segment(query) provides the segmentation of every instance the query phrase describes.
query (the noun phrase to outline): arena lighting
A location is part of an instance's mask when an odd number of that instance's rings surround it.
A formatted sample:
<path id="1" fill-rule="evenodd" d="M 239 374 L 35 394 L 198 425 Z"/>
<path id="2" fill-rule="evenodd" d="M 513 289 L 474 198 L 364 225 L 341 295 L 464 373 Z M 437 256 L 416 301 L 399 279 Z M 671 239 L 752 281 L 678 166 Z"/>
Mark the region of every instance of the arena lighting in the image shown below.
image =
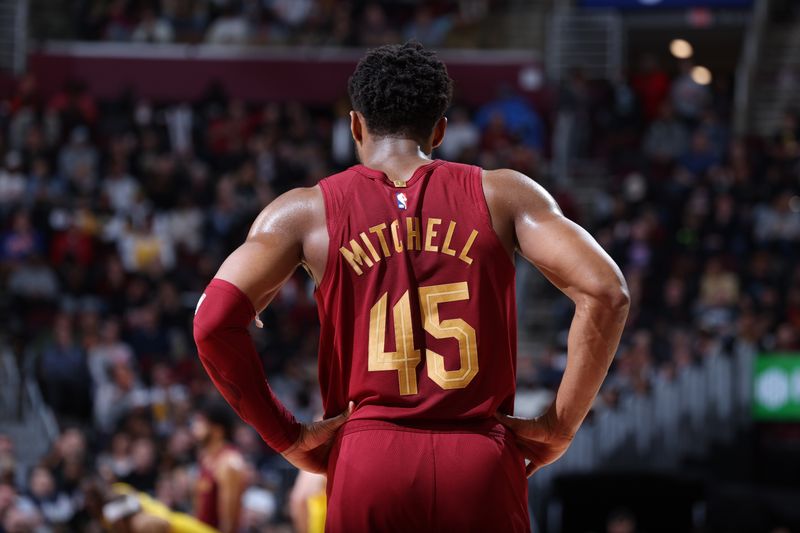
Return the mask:
<path id="1" fill-rule="evenodd" d="M 693 48 L 691 44 L 687 41 L 683 39 L 673 39 L 670 44 L 670 51 L 673 56 L 679 59 L 687 59 L 693 56 Z"/>
<path id="2" fill-rule="evenodd" d="M 703 66 L 694 66 L 691 71 L 691 76 L 692 80 L 701 85 L 706 85 L 710 84 L 712 80 L 712 76 L 711 71 L 707 68 Z"/>

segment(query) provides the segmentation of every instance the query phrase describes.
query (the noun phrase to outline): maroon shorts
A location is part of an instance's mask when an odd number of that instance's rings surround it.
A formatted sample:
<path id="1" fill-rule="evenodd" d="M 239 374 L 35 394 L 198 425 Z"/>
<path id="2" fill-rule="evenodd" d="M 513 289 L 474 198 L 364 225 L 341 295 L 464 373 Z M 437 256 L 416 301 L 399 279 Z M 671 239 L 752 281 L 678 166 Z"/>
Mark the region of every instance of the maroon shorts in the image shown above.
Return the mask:
<path id="1" fill-rule="evenodd" d="M 373 420 L 351 420 L 342 428 L 331 452 L 328 475 L 326 533 L 396 532 L 530 532 L 527 502 L 527 483 L 523 458 L 506 429 L 494 420 L 446 429 L 426 429 Z"/>

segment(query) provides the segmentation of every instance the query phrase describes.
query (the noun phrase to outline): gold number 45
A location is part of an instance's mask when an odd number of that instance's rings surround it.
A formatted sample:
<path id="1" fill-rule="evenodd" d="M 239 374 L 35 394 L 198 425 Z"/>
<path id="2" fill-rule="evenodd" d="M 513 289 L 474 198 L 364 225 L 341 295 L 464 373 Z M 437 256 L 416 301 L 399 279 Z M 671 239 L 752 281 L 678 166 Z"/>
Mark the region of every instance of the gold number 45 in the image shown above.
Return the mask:
<path id="1" fill-rule="evenodd" d="M 437 339 L 453 338 L 458 342 L 460 366 L 457 370 L 446 370 L 443 356 L 431 350 L 426 350 L 427 371 L 430 378 L 444 389 L 464 389 L 478 373 L 478 359 L 475 329 L 461 319 L 440 320 L 438 306 L 442 303 L 469 300 L 469 290 L 466 282 L 419 287 L 419 298 L 425 330 Z M 420 350 L 414 348 L 409 294 L 406 290 L 393 308 L 393 319 L 396 343 L 394 352 L 385 352 L 386 321 L 388 293 L 384 293 L 373 306 L 370 313 L 369 354 L 368 371 L 397 371 L 401 396 L 418 393 L 416 369 L 421 360 Z"/>

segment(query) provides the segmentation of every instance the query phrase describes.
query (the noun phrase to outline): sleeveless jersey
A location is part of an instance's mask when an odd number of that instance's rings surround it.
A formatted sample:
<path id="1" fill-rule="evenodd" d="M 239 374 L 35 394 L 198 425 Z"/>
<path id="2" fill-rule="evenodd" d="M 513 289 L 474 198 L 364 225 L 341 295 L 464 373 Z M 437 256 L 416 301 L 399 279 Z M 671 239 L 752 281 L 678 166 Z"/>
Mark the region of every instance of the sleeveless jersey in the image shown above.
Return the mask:
<path id="1" fill-rule="evenodd" d="M 516 365 L 516 314 L 513 263 L 494 231 L 482 187 L 482 170 L 478 167 L 435 160 L 418 168 L 406 182 L 392 182 L 384 173 L 361 165 L 321 180 L 330 243 L 325 271 L 315 294 L 320 318 L 319 377 L 326 418 L 343 412 L 351 399 L 357 405 L 351 419 L 375 419 L 437 424 L 487 418 L 497 410 L 510 414 L 513 408 Z"/>
<path id="2" fill-rule="evenodd" d="M 205 523 L 215 527 L 219 526 L 219 514 L 218 510 L 219 494 L 219 487 L 214 470 L 216 467 L 216 462 L 224 453 L 235 452 L 236 448 L 231 445 L 226 445 L 213 456 L 200 462 L 200 465 L 197 482 L 195 488 L 195 516 L 200 520 Z"/>

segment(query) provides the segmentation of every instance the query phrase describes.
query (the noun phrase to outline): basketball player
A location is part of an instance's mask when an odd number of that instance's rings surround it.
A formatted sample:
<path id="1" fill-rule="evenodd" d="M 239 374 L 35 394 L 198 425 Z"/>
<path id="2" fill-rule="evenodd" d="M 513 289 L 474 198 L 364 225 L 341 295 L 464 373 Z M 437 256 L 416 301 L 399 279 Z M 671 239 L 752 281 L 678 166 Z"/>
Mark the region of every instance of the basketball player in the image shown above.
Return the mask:
<path id="1" fill-rule="evenodd" d="M 86 510 L 91 517 L 104 525 L 103 529 L 116 533 L 217 533 L 217 530 L 189 515 L 171 510 L 169 507 L 145 493 L 137 491 L 129 485 L 122 483 L 115 483 L 110 486 L 99 480 L 89 480 L 83 483 Z"/>
<path id="2" fill-rule="evenodd" d="M 245 486 L 244 480 L 245 462 L 241 454 L 230 442 L 233 429 L 233 416 L 224 404 L 212 403 L 205 406 L 192 420 L 191 430 L 200 447 L 199 457 L 200 465 L 199 477 L 195 489 L 195 514 L 200 520 L 224 533 L 232 533 L 238 531 L 238 525 L 241 512 L 241 499 Z"/>
<path id="3" fill-rule="evenodd" d="M 442 62 L 416 42 L 372 49 L 361 60 L 349 81 L 352 134 L 361 164 L 323 180 L 315 187 L 293 190 L 276 199 L 256 218 L 245 243 L 225 261 L 199 301 L 194 324 L 200 358 L 216 385 L 243 418 L 255 427 L 267 443 L 300 469 L 327 473 L 327 532 L 406 531 L 529 531 L 526 476 L 563 455 L 588 411 L 608 370 L 626 319 L 629 299 L 625 282 L 615 263 L 584 230 L 565 218 L 550 195 L 528 177 L 512 170 L 489 170 L 429 158 L 444 137 L 453 84 Z M 300 264 L 314 278 L 320 319 L 319 374 L 326 419 L 309 425 L 299 424 L 272 394 L 247 329 L 254 316 L 268 304 Z M 569 336 L 568 363 L 553 405 L 539 419 L 526 420 L 511 417 L 515 392 L 516 308 L 514 297 L 514 253 L 520 253 L 576 303 Z"/>

